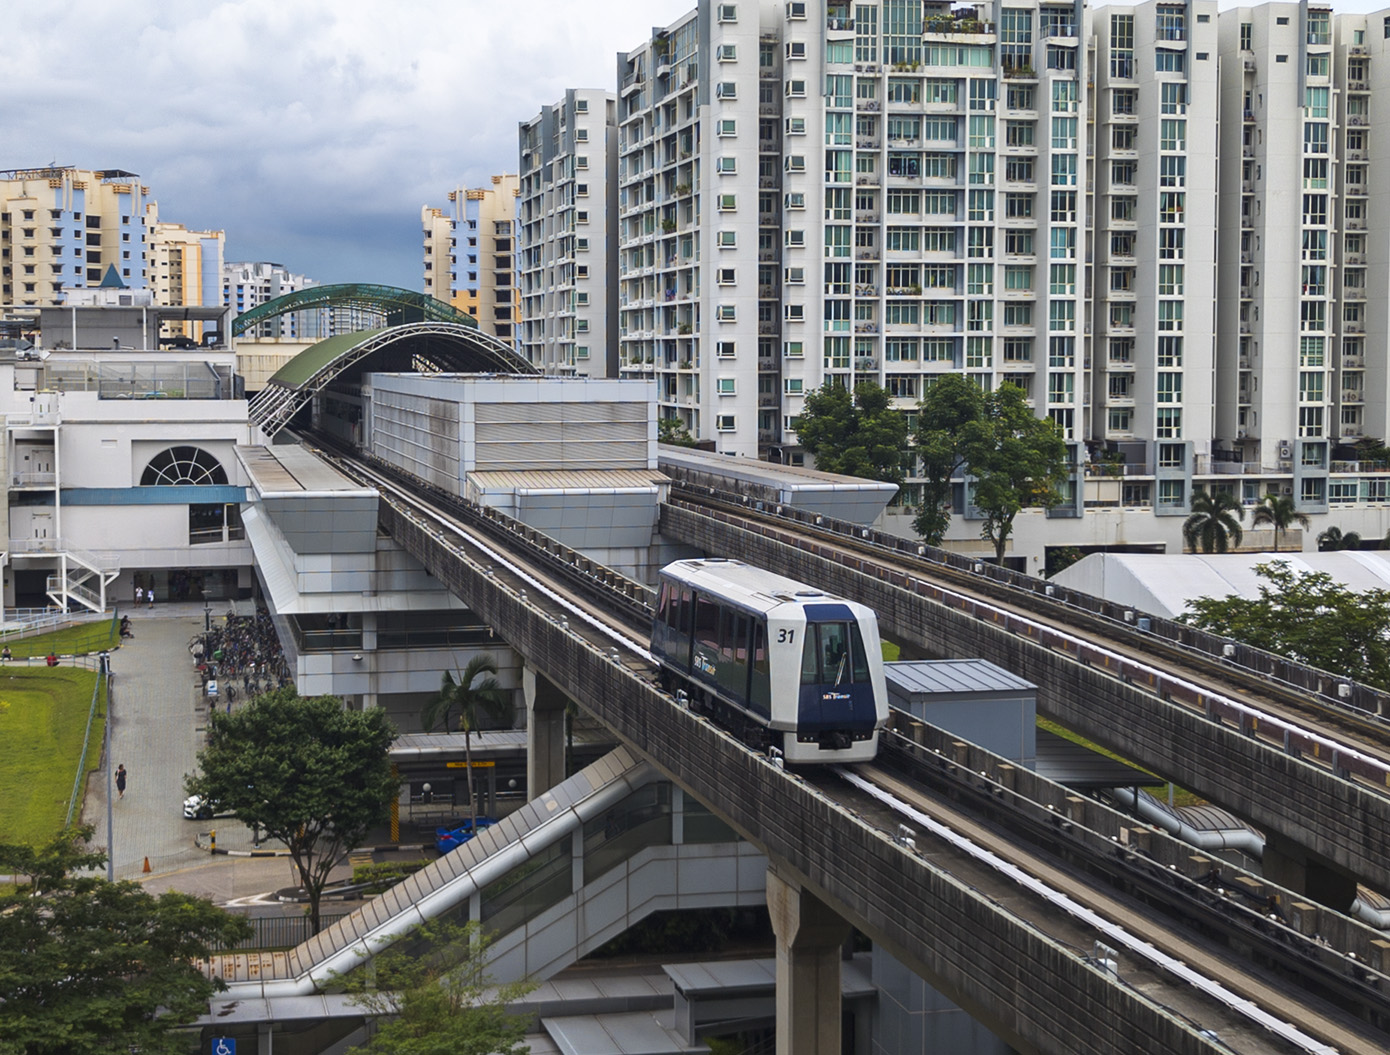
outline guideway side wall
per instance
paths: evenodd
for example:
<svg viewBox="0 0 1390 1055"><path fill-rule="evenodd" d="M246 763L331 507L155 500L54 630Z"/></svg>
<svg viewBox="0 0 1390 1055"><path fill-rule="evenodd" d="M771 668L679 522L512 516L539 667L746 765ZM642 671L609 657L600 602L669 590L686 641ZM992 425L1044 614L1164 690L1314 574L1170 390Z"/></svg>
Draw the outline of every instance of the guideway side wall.
<svg viewBox="0 0 1390 1055"><path fill-rule="evenodd" d="M1390 797L1358 785L1204 717L1028 639L828 559L682 508L663 506L660 533L713 555L738 554L741 559L862 602L877 611L881 630L888 637L918 645L939 658L981 657L1037 684L1039 711L1102 745L1249 819L1253 824L1301 848L1299 869L1288 870L1280 881L1343 912L1349 907L1356 879L1382 891L1390 891L1390 860L1384 852L1386 832L1390 831Z"/></svg>
<svg viewBox="0 0 1390 1055"><path fill-rule="evenodd" d="M1219 1050L1190 1026L1001 909L985 895L962 884L747 749L719 729L678 707L670 698L539 613L495 579L478 573L456 558L434 530L382 502L381 526L515 647L539 673L559 685L616 734L768 854L782 876L825 903L1019 1051L1079 1055L1160 1050L1178 1055Z"/></svg>

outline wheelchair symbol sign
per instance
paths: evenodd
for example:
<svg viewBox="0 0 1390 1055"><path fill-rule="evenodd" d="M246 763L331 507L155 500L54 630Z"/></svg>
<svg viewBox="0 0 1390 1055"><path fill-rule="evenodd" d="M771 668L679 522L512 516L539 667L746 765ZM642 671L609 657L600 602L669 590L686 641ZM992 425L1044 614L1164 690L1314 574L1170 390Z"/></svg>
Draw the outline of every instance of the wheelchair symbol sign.
<svg viewBox="0 0 1390 1055"><path fill-rule="evenodd" d="M221 1038L212 1038L212 1045L211 1049L212 1055L236 1055L236 1040L232 1038L219 1037Z"/></svg>

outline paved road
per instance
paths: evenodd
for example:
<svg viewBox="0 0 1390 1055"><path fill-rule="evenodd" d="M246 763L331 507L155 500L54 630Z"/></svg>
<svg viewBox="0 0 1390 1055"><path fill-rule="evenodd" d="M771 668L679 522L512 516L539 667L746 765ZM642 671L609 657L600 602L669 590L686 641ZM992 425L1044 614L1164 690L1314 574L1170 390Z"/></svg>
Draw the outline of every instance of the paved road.
<svg viewBox="0 0 1390 1055"><path fill-rule="evenodd" d="M146 858L153 875L186 875L191 867L209 864L209 853L194 846L195 833L211 825L183 819L184 775L194 770L207 719L207 705L188 650L189 639L204 628L204 613L201 603L171 603L130 609L134 636L113 654L112 757L91 779L82 819L96 827L96 842L107 844L107 794L115 792L107 771L122 763L128 772L127 792L113 803L113 858L117 878L142 878ZM215 822L220 845L233 848L251 845L250 833L236 821L221 819ZM227 611L225 601L213 607L218 619Z"/></svg>

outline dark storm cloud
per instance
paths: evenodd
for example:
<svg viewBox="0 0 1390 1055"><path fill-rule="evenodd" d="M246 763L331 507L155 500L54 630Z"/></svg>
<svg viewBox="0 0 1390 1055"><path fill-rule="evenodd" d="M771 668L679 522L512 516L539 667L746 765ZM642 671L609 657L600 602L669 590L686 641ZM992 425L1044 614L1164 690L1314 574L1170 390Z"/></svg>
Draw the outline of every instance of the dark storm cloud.
<svg viewBox="0 0 1390 1055"><path fill-rule="evenodd" d="M517 169L516 126L570 87L613 87L616 52L638 46L651 31L695 6L693 0L597 0L581 5L545 0L370 3L365 0L229 0L202 4L157 0L118 5L79 0L61 5L13 4L6 17L7 88L0 124L3 168L58 164L137 171L160 204L160 218L227 232L227 260L273 260L323 281L355 279L418 287L421 279L419 211L423 204L443 206L456 185L483 185L493 173Z"/></svg>

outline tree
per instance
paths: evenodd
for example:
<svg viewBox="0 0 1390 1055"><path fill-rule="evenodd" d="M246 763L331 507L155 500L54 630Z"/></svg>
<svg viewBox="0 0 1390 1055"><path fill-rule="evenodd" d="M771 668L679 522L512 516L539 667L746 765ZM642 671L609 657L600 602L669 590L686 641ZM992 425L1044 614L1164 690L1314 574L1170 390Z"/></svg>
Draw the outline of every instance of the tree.
<svg viewBox="0 0 1390 1055"><path fill-rule="evenodd" d="M94 829L85 827L64 830L42 848L0 844L0 873L21 876L26 880L0 895L0 1051L38 1055L88 1055L137 1049L144 1053L186 1052L188 1037L171 1031L207 1012L210 995L226 986L202 973L196 962L251 936L250 923L199 898L173 891L155 898L134 882L112 883L93 873L105 864L106 854L85 849Z"/></svg>
<svg viewBox="0 0 1390 1055"><path fill-rule="evenodd" d="M965 426L984 417L984 393L977 383L960 373L940 376L927 391L919 406L918 427L915 436L915 453L922 465L923 499L914 519L914 531L930 545L939 546L949 528L953 478L962 470L965 460L960 448L960 440Z"/></svg>
<svg viewBox="0 0 1390 1055"><path fill-rule="evenodd" d="M291 686L260 696L230 715L213 713L207 747L197 756L202 774L185 778L187 793L200 795L287 846L309 901L311 925L315 934L320 928L320 900L331 871L345 853L358 845L371 829L386 822L399 785L389 763L388 750L396 734L382 710L346 711L337 696L301 697Z"/></svg>
<svg viewBox="0 0 1390 1055"><path fill-rule="evenodd" d="M961 426L959 448L973 480L973 503L984 515L981 537L995 544L996 561L1001 563L1016 515L1025 507L1051 508L1061 500L1060 488L1066 481L1069 470L1067 446L1052 419L1037 417L1027 404L1024 390L1007 382L984 396L983 417Z"/></svg>
<svg viewBox="0 0 1390 1055"><path fill-rule="evenodd" d="M423 726L428 733L442 720L447 733L449 713L456 710L459 716L458 727L465 735L465 750L468 779L468 796L471 820L475 831L477 822L476 802L472 791L471 732L482 727L484 717L496 720L506 715L510 708L510 698L494 678L498 671L494 658L489 654L478 654L470 660L456 682L449 671L444 671L440 692L426 704L421 716Z"/></svg>
<svg viewBox="0 0 1390 1055"><path fill-rule="evenodd" d="M697 440L691 436L685 426L677 417L665 417L658 420L658 442L665 444L693 447L697 445Z"/></svg>
<svg viewBox="0 0 1390 1055"><path fill-rule="evenodd" d="M522 1043L529 1025L529 1016L509 1013L506 1006L534 990L536 984L526 981L497 985L486 972L486 957L490 942L474 921L462 925L436 919L417 926L408 937L377 953L368 965L339 978L352 1000L376 1019L376 1031L367 1044L351 1051L388 1053L399 1055L523 1055L531 1049Z"/></svg>
<svg viewBox="0 0 1390 1055"><path fill-rule="evenodd" d="M1238 547L1244 534L1239 523L1244 517L1244 509L1233 495L1226 491L1209 492L1198 486L1192 493L1191 512L1184 522L1182 531L1185 543L1193 552L1214 553L1227 553L1233 544Z"/></svg>
<svg viewBox="0 0 1390 1055"><path fill-rule="evenodd" d="M831 380L807 396L805 408L795 429L802 447L815 458L816 468L822 471L884 481L901 486L904 478L904 462L908 439L906 420L903 414L891 408L891 398L885 389L868 380L857 385L852 396L845 387Z"/></svg>
<svg viewBox="0 0 1390 1055"><path fill-rule="evenodd" d="M1361 548L1362 540L1360 534L1354 531L1344 532L1337 526L1331 526L1319 534L1317 539L1320 551L1356 550Z"/></svg>
<svg viewBox="0 0 1390 1055"><path fill-rule="evenodd" d="M1278 549L1284 532L1296 522L1305 530L1310 527L1310 518L1298 510L1293 497L1270 494L1266 495L1254 509L1252 515L1252 526L1272 525L1275 530L1275 549Z"/></svg>
<svg viewBox="0 0 1390 1055"><path fill-rule="evenodd" d="M1378 688L1390 689L1390 591L1377 589L1354 593L1324 572L1297 574L1285 560L1255 566L1262 580L1257 601L1237 596L1193 600L1184 621L1200 628Z"/></svg>

